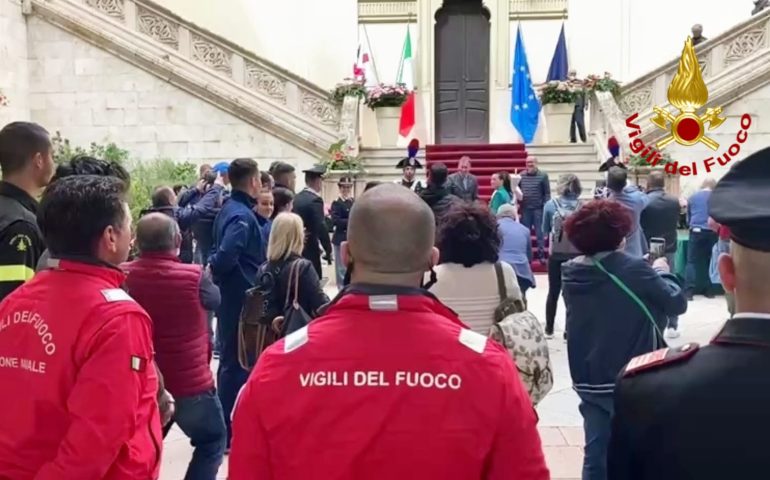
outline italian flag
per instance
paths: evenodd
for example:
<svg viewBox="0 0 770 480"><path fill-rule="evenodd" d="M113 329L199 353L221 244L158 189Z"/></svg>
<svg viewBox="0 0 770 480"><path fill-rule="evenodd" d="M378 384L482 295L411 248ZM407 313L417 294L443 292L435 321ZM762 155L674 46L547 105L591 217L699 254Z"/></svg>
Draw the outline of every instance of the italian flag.
<svg viewBox="0 0 770 480"><path fill-rule="evenodd" d="M403 84L409 92L406 101L402 106L399 128L399 133L401 137L409 137L415 125L415 100L414 85L413 62L412 44L409 30L407 27L407 32L402 53L402 57L398 75L398 83Z"/></svg>

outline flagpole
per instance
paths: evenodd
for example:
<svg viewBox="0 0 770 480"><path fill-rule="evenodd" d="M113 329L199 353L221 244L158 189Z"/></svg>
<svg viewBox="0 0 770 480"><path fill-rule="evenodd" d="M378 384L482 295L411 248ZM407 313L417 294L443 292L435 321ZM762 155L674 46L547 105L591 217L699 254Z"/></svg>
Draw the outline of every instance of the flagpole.
<svg viewBox="0 0 770 480"><path fill-rule="evenodd" d="M371 57L372 65L373 71L374 69L375 77L379 83L380 79L376 65L375 58L373 52L366 25L366 23L363 24L364 33L366 40L368 51Z"/></svg>
<svg viewBox="0 0 770 480"><path fill-rule="evenodd" d="M403 73L404 61L404 57L407 43L407 39L410 35L409 26L409 21L407 21L406 26L406 33L405 40L402 46L402 53L397 72L396 79L397 83L401 77Z"/></svg>

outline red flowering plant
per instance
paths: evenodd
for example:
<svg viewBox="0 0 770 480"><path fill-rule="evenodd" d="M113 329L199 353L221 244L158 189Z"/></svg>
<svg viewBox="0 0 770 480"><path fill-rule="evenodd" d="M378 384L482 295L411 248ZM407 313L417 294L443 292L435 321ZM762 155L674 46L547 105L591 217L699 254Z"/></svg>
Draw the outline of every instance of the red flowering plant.
<svg viewBox="0 0 770 480"><path fill-rule="evenodd" d="M0 107L7 106L9 102L7 97L6 97L2 91L0 91Z"/></svg>
<svg viewBox="0 0 770 480"><path fill-rule="evenodd" d="M324 163L329 170L337 170L356 171L360 170L360 160L359 156L355 155L355 150L352 146L346 145L345 140L341 140L331 145L328 150L328 156L325 160Z"/></svg>
<svg viewBox="0 0 770 480"><path fill-rule="evenodd" d="M386 107L399 107L405 102L410 91L402 84L380 84L368 90L365 102L366 105L373 110L377 108Z"/></svg>

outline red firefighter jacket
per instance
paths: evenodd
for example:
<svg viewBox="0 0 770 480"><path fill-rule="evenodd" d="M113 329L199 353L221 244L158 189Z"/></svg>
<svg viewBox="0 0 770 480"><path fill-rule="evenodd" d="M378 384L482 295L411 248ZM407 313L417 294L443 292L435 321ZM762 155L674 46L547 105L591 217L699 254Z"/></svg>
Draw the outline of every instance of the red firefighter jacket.
<svg viewBox="0 0 770 480"><path fill-rule="evenodd" d="M234 413L232 449L229 466L229 480L297 480L320 479L351 480L435 479L448 480L545 480L549 478L536 425L536 415L511 359L499 345L464 327L455 314L423 290L369 286L349 288L320 318L270 347L260 358L241 394Z"/></svg>
<svg viewBox="0 0 770 480"><path fill-rule="evenodd" d="M0 413L0 478L18 480L130 480L152 480L158 477L162 441L157 401L158 379L153 364L151 324L146 312L119 288L125 277L121 271L105 266L61 260L56 267L39 273L0 303L0 390L6 393Z"/></svg>

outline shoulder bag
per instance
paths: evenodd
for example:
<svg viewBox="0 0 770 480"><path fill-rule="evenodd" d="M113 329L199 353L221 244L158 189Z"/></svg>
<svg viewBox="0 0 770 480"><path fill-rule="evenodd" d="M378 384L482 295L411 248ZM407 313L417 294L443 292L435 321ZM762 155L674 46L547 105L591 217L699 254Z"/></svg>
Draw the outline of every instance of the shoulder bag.
<svg viewBox="0 0 770 480"><path fill-rule="evenodd" d="M294 261L290 268L291 268L287 286L286 297L284 307L284 320L280 336L283 337L310 324L311 318L309 314L303 309L298 301L299 297L299 286L300 270L307 261L303 259L299 259Z"/></svg>
<svg viewBox="0 0 770 480"><path fill-rule="evenodd" d="M274 272L269 271L269 264L265 264L259 271L256 286L246 291L243 307L240 316L238 326L238 359L242 368L249 370L254 366L258 358L264 350L278 339L276 332L272 328L270 320L266 317L268 299L272 293L276 277Z"/></svg>
<svg viewBox="0 0 770 480"><path fill-rule="evenodd" d="M495 266L500 303L495 312L495 324L490 328L489 336L504 346L515 363L521 379L528 392L534 406L542 400L553 387L553 377L550 360L548 345L541 325L537 318L530 312L524 309L524 305L520 300L508 298L502 266L498 261Z"/></svg>

